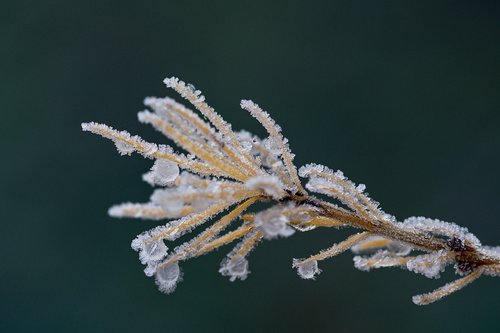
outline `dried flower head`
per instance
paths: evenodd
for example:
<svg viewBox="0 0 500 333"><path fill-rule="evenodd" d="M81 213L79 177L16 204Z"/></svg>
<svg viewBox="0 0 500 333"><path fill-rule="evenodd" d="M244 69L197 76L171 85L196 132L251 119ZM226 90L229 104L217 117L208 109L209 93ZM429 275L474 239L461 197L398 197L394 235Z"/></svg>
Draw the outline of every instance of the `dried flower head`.
<svg viewBox="0 0 500 333"><path fill-rule="evenodd" d="M303 232L322 227L351 227L362 231L323 251L304 259L293 259L293 265L302 279L313 279L320 273L319 262L350 249L358 255L354 257L354 266L362 271L383 267L399 267L432 278L438 278L448 265L454 264L456 273L462 277L432 292L414 297L413 302L420 305L431 303L463 287L481 275L500 276L500 247L482 246L479 240L466 229L455 224L422 217L412 217L400 222L379 208L379 204L368 197L364 185L356 185L345 177L341 171L334 171L322 165L308 164L297 170L287 140L282 136L280 127L256 104L248 100L241 101L241 106L262 124L269 134L267 138L261 139L245 131L236 132L206 103L203 95L191 85L174 77L165 79L164 83L190 102L203 117L170 98L145 98L145 105L150 109L138 113L139 122L151 124L189 154L176 153L172 147L147 142L137 136L97 123L82 123L82 130L98 134L113 141L121 155L130 155L133 151L154 160L151 170L143 176L144 180L157 188L148 203L126 203L111 207L108 212L112 216L172 221L138 235L131 247L138 252L147 276L154 276L161 292L172 293L182 277L179 262L205 254L223 245L240 240L223 261L219 272L232 280L245 279L249 272L248 255L261 240L291 236L296 231ZM171 250L167 245L202 225L206 227L194 237ZM272 206L261 211L243 214L256 202L269 202ZM306 190L333 198L338 205L310 195ZM304 189L298 176L309 179ZM239 220L239 225L226 232L227 227Z"/></svg>

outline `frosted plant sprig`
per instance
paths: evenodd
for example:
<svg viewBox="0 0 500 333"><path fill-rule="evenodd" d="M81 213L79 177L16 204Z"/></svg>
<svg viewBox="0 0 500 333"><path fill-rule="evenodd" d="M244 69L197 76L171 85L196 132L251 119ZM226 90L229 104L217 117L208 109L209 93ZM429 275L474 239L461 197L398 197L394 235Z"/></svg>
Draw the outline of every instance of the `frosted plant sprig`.
<svg viewBox="0 0 500 333"><path fill-rule="evenodd" d="M109 216L169 221L137 236L132 242L132 248L138 252L147 276L154 276L161 292L172 293L182 278L179 262L206 254L224 245L240 240L223 261L219 272L231 280L244 279L249 275L248 255L261 241L292 236L296 231L304 232L318 228L331 228L350 227L361 231L350 236L345 240L308 258L293 259L292 265L303 279L313 279L320 273L319 262L351 249L355 253L354 266L363 271L385 267L398 267L432 278L438 278L448 265L454 265L455 273L461 277L430 293L414 296L413 303L420 305L429 304L462 288L482 275L500 276L500 247L483 246L476 236L456 224L423 217L411 217L401 222L380 209L378 203L370 199L363 184L357 185L347 179L341 171L334 171L319 164L308 164L297 170L293 162L294 157L280 128L268 114L252 101L242 100L240 106L261 123L269 135L264 140L245 131L234 132L228 123L207 104L203 95L191 85L172 77L164 80L166 86L173 89L193 105L199 114L168 97L163 98L147 97L143 103L151 110L140 111L138 117L140 122L149 124L166 136L187 153L176 153L172 147L150 143L125 131L118 131L106 125L91 122L82 124L82 129L100 135L113 141L121 155L128 155L135 152L155 161L150 171L143 175L144 180L156 188L147 203L124 203L110 207ZM199 229L197 235L170 250L167 245ZM246 212L256 203L267 203L268 207L254 212ZM334 199L336 204L310 194L305 189ZM304 188L298 176L308 179Z"/></svg>

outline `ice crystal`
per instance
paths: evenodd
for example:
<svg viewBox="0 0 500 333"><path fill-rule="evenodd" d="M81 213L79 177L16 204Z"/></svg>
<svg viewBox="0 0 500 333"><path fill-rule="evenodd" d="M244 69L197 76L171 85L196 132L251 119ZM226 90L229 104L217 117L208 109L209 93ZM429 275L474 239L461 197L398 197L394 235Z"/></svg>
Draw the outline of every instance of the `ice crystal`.
<svg viewBox="0 0 500 333"><path fill-rule="evenodd" d="M285 206L275 206L260 212L255 215L254 219L255 225L263 231L265 238L270 239L275 238L279 236L288 237L294 233L294 229L290 227L289 222L289 218L283 213L288 208Z"/></svg>
<svg viewBox="0 0 500 333"><path fill-rule="evenodd" d="M139 203L127 202L111 207L108 212L110 216L122 218L132 217L166 222L137 236L132 242L131 247L137 251L146 276L154 276L161 292L172 293L182 278L180 262L203 255L229 243L240 240L222 262L219 272L233 281L237 279L244 280L249 274L248 255L261 241L290 236L296 231L305 232L318 228L352 227L362 231L329 248L307 258L293 259L292 264L301 278L313 279L320 273L319 262L351 249L355 253L354 266L363 271L385 267L398 267L435 279L449 265L453 265L460 278L432 292L413 297L414 303L421 305L431 303L462 288L482 275L500 276L500 247L483 246L477 237L464 228L452 223L421 217L412 217L400 222L380 208L379 203L369 198L364 184L356 185L339 170L335 171L319 164L307 164L298 170L293 163L294 156L281 129L260 106L249 100L242 100L240 106L264 126L268 136L260 138L246 131L236 131L207 103L200 90L174 77L164 79L164 83L193 105L196 112L168 97L161 98L149 97L143 101L149 109L138 113L138 121L150 125L174 142L185 153L176 153L172 147L148 142L125 131L118 131L106 125L91 122L82 124L82 130L91 132L112 140L121 155L131 155L134 151L155 162L142 179L157 188L153 191L149 202ZM190 233L198 235L175 246L173 242ZM333 199L335 204L307 193L306 189ZM266 203L261 210L245 212L256 203ZM299 177L308 178L304 189Z"/></svg>
<svg viewBox="0 0 500 333"><path fill-rule="evenodd" d="M310 261L302 264L299 263L299 260L295 259L294 258L293 265L293 266L297 268L297 272L300 277L304 279L314 279L316 275L320 273L321 271L318 267L318 262L315 260Z"/></svg>
<svg viewBox="0 0 500 333"><path fill-rule="evenodd" d="M445 271L445 267L450 261L450 253L444 249L438 251L427 254L420 255L410 259L405 266L411 271L422 274L429 278L439 278L441 272Z"/></svg>
<svg viewBox="0 0 500 333"><path fill-rule="evenodd" d="M245 280L249 273L248 268L248 260L242 257L238 257L234 258L229 258L224 261L221 265L219 272L224 276L229 276L231 281L235 281L236 279Z"/></svg>
<svg viewBox="0 0 500 333"><path fill-rule="evenodd" d="M167 265L160 265L156 270L156 281L158 286L160 290L168 294L174 291L177 284L181 278L181 273L180 268L177 262Z"/></svg>
<svg viewBox="0 0 500 333"><path fill-rule="evenodd" d="M143 180L151 184L152 186L157 185L162 186L166 186L175 181L179 174L179 168L177 164L173 162L165 160L156 160L150 172L143 175Z"/></svg>

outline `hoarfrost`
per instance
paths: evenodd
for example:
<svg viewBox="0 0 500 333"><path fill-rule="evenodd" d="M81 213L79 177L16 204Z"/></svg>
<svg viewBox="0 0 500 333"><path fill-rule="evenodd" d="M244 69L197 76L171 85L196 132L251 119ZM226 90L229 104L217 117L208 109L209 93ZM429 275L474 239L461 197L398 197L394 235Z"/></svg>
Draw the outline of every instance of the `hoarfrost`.
<svg viewBox="0 0 500 333"><path fill-rule="evenodd" d="M147 262L146 268L144 270L145 275L149 277L153 277L156 272L157 264L157 262L149 262L148 264Z"/></svg>
<svg viewBox="0 0 500 333"><path fill-rule="evenodd" d="M385 248L389 252L394 255L401 256L405 256L411 252L411 247L401 242L391 240L381 236L370 236L351 247L351 251L356 254L380 249L381 248Z"/></svg>
<svg viewBox="0 0 500 333"><path fill-rule="evenodd" d="M354 263L354 267L362 271L368 271L371 269L396 266L403 264L401 263L402 258L387 250L382 250L369 257L355 256L353 259Z"/></svg>
<svg viewBox="0 0 500 333"><path fill-rule="evenodd" d="M224 276L229 276L231 282L235 281L236 279L245 280L250 272L249 273L248 266L248 260L245 258L240 256L236 256L231 258L227 258L223 261L218 272Z"/></svg>
<svg viewBox="0 0 500 333"><path fill-rule="evenodd" d="M162 240L154 240L150 237L148 232L145 232L136 237L132 242L131 246L134 250L139 252L139 256L141 263L146 264L153 262L156 262L163 259L166 256L168 248Z"/></svg>
<svg viewBox="0 0 500 333"><path fill-rule="evenodd" d="M171 191L168 189L159 189L154 191L151 197L151 202L159 206L166 212L171 216L179 216L181 212L184 207L184 201L175 197L171 195Z"/></svg>
<svg viewBox="0 0 500 333"><path fill-rule="evenodd" d="M491 246L483 246L480 248L480 252L481 252L487 256L494 258L500 258L500 246L493 247Z"/></svg>
<svg viewBox="0 0 500 333"><path fill-rule="evenodd" d="M283 185L277 176L270 175L260 175L249 178L245 183L245 186L250 189L255 190L261 190L266 194L278 200L282 198L286 193L283 189Z"/></svg>
<svg viewBox="0 0 500 333"><path fill-rule="evenodd" d="M156 270L156 282L159 288L159 290L167 294L172 293L175 289L177 284L181 279L181 273L179 265L177 262L166 265L159 265Z"/></svg>
<svg viewBox="0 0 500 333"><path fill-rule="evenodd" d="M144 263L152 261L157 261L161 260L165 256L166 256L168 248L167 247L162 240L159 240L155 241L147 241L145 242L143 251L141 253L142 255L141 262Z"/></svg>
<svg viewBox="0 0 500 333"><path fill-rule="evenodd" d="M119 141L115 141L115 145L118 151L122 156L126 155L130 156L135 150L136 149L132 146L124 142Z"/></svg>
<svg viewBox="0 0 500 333"><path fill-rule="evenodd" d="M285 206L277 205L256 214L254 219L255 225L261 228L264 233L266 239L270 239L275 238L279 236L288 237L294 233L294 229L288 225L289 219L283 213Z"/></svg>
<svg viewBox="0 0 500 333"><path fill-rule="evenodd" d="M452 259L449 255L449 252L445 250L441 250L427 254L421 255L416 257L409 260L406 265L407 269L416 273L419 273L429 278L440 278L440 273L445 270L446 265L450 263Z"/></svg>
<svg viewBox="0 0 500 333"><path fill-rule="evenodd" d="M451 238L455 237L459 239L467 242L471 245L475 247L480 247L481 243L476 236L469 232L467 228L458 226L457 224L443 221L436 219L427 218L423 217L409 217L402 222L402 226L407 229L412 229L420 231L429 232L437 235L444 236Z"/></svg>
<svg viewBox="0 0 500 333"><path fill-rule="evenodd" d="M298 259L293 259L293 262L292 267L297 268L297 272L299 276L303 279L314 279L316 275L318 275L321 271L318 267L318 263L316 260L308 261L302 264L299 264L300 260Z"/></svg>
<svg viewBox="0 0 500 333"><path fill-rule="evenodd" d="M180 170L177 164L173 162L166 160L161 159L157 159L151 169L151 171L143 175L143 179L151 185L155 185L166 186L173 183L179 175Z"/></svg>
<svg viewBox="0 0 500 333"><path fill-rule="evenodd" d="M398 256L405 256L409 254L412 250L412 248L406 244L396 241L392 241L388 244L387 249L388 251L393 253L397 255Z"/></svg>

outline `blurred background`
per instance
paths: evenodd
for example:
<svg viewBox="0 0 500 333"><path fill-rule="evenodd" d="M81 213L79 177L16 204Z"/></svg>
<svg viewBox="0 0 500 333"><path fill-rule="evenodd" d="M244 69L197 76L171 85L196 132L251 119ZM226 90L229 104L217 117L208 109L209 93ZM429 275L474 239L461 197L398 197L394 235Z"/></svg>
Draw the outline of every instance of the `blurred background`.
<svg viewBox="0 0 500 333"><path fill-rule="evenodd" d="M468 227L486 244L500 245L500 220L497 213L500 201L500 2L496 1L182 1L42 1L6 0L0 12L0 134L3 150L0 166L1 237L0 296L0 332L352 332L366 330L373 332L493 332L500 329L498 318L500 280L486 277L440 302L424 307L413 306L410 296L431 290L454 278L451 269L438 281L395 269L365 273L354 269L350 252L322 263L323 272L316 281L302 281L291 267L291 258L307 256L343 239L348 231L318 230L261 244L249 257L252 273L246 281L232 283L218 274L219 263L232 246L183 264L184 280L173 295L164 296L147 276L129 244L136 234L157 224L148 221L111 219L106 212L113 203L147 200L153 190L140 177L152 164L138 156L120 157L110 142L80 130L81 121L100 121L162 144L164 138L135 119L145 96L177 96L162 85L163 77L175 75L201 89L212 106L236 128L265 134L258 124L238 106L240 98L252 98L273 115L288 137L298 165L316 161L342 171L357 183L366 183L371 196L382 203L383 209L401 219L415 214L438 218Z"/></svg>

